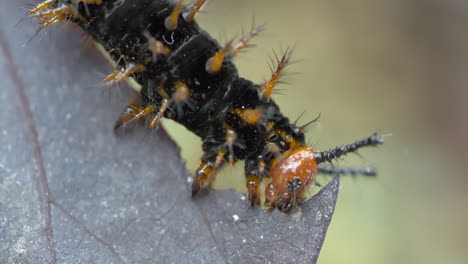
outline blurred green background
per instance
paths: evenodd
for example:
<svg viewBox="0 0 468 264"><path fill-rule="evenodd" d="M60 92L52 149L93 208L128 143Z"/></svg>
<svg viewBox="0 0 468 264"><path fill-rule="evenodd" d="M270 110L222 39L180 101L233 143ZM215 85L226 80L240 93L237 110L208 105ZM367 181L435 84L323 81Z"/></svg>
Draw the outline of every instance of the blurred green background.
<svg viewBox="0 0 468 264"><path fill-rule="evenodd" d="M468 85L468 2L456 0L433 1L405 0L235 0L210 1L199 19L202 26L222 43L240 35L241 26L248 32L254 15L257 25L267 21L266 31L253 41L256 45L239 56L236 61L242 76L260 82L270 77L267 61L273 54L291 46L295 47L294 58L299 61L289 68L289 73L299 73L287 78L289 85L281 85L283 95L274 96L285 115L294 119L306 110L301 120L305 122L321 114L321 120L306 135L317 149L323 150L367 136L376 131L387 136L382 147L362 150L362 158L350 155L338 164L342 166L376 166L379 170L378 179L343 178L337 206L318 263L465 263L468 258L467 197L468 142L467 137ZM180 145L189 170L194 171L201 155L200 140L178 126L166 121L165 126ZM227 169L218 177L217 188L233 187L231 182L243 184L242 164L238 164L235 170Z"/></svg>

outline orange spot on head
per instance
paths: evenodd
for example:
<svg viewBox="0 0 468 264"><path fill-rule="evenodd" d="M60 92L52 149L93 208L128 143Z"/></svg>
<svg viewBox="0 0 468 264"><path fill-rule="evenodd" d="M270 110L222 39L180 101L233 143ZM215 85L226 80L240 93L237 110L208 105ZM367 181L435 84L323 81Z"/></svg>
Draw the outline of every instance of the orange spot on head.
<svg viewBox="0 0 468 264"><path fill-rule="evenodd" d="M268 185L265 191L266 199L266 205L271 207L275 206L282 210L289 210L293 205L295 198L302 199L307 186L314 181L314 176L317 172L317 166L314 155L314 149L307 147L301 146L283 153L282 155L276 158L269 173L272 180Z"/></svg>

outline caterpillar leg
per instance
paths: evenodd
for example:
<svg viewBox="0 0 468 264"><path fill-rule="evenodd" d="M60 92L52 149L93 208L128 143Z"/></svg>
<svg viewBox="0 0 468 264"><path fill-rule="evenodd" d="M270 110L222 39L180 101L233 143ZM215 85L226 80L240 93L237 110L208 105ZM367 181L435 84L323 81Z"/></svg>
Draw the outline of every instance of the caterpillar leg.
<svg viewBox="0 0 468 264"><path fill-rule="evenodd" d="M207 185L209 185L214 177L216 172L214 165L212 162L202 161L195 174L194 177L191 188L192 197L194 197L201 189Z"/></svg>
<svg viewBox="0 0 468 264"><path fill-rule="evenodd" d="M259 203L259 196L258 194L259 190L260 178L258 175L252 174L253 175L248 175L246 179L246 185L248 193L248 198L252 207L254 207L254 205Z"/></svg>
<svg viewBox="0 0 468 264"><path fill-rule="evenodd" d="M200 165L195 174L192 186L192 196L195 196L203 187L208 186L214 181L216 175L216 171L222 168L227 163L232 166L237 160L235 147L241 149L246 147L237 141L237 133L230 127L226 124L223 125L224 131L220 134L212 137L204 141L203 146L204 154ZM219 141L214 139L222 137Z"/></svg>
<svg viewBox="0 0 468 264"><path fill-rule="evenodd" d="M118 120L115 123L114 127L114 131L115 131L133 121L136 121L141 119L156 111L157 111L157 107L155 105L151 105L144 107L136 100L133 101L133 102L128 105L122 113Z"/></svg>
<svg viewBox="0 0 468 264"><path fill-rule="evenodd" d="M260 184L263 178L263 177L267 176L267 166L262 155L257 157L251 157L245 160L245 168L246 186L248 193L248 199L252 207L253 207L260 202L259 196L259 192Z"/></svg>
<svg viewBox="0 0 468 264"><path fill-rule="evenodd" d="M145 66L141 64L130 64L125 68L121 68L121 70L115 71L107 76L106 78L105 76L104 83L108 86L112 86L116 84L121 83L130 77L135 73L137 73L142 72L147 70L146 66Z"/></svg>

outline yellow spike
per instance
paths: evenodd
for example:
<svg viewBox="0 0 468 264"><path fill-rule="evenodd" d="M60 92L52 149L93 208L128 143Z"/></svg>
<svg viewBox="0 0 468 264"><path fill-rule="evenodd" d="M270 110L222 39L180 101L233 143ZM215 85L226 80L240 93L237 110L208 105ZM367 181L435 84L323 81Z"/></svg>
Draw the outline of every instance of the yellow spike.
<svg viewBox="0 0 468 264"><path fill-rule="evenodd" d="M265 24L264 24L254 28L253 28L251 32L247 35L242 37L239 41L233 48L231 52L231 57L233 57L237 56L239 52L247 47L248 47L248 43L253 37L257 36L260 32L264 30Z"/></svg>
<svg viewBox="0 0 468 264"><path fill-rule="evenodd" d="M172 31L173 31L177 28L178 22L178 18L181 12L182 8L182 0L179 0L176 6L170 15L165 19L164 24L167 30Z"/></svg>
<svg viewBox="0 0 468 264"><path fill-rule="evenodd" d="M231 112L237 115L245 122L250 125L252 125L258 122L261 118L265 112L265 109L261 108L251 109L242 109L239 108L231 110Z"/></svg>
<svg viewBox="0 0 468 264"><path fill-rule="evenodd" d="M224 48L215 53L211 58L207 60L206 65L206 71L211 74L217 73L221 68L224 59L228 54L228 53L231 49L232 40L227 43L226 44Z"/></svg>
<svg viewBox="0 0 468 264"><path fill-rule="evenodd" d="M38 4L26 14L31 15L32 15L37 13L42 10L49 7L50 6L56 1L54 0L46 0Z"/></svg>
<svg viewBox="0 0 468 264"><path fill-rule="evenodd" d="M292 50L286 50L286 51L282 57L278 62L277 68L276 69L273 73L269 81L266 82L259 90L259 94L260 98L270 98L272 94L275 87L279 81L281 76L281 74L284 69L288 64L292 54Z"/></svg>
<svg viewBox="0 0 468 264"><path fill-rule="evenodd" d="M104 80L105 84L110 86L111 85L122 82L128 78L134 73L146 71L146 67L144 65L140 64L129 64L129 66L119 71L114 72L107 76Z"/></svg>
<svg viewBox="0 0 468 264"><path fill-rule="evenodd" d="M194 1L191 5L187 7L187 12L186 10L183 14L184 19L188 22L189 22L193 20L195 15L199 12L202 6L206 1L207 0L194 0Z"/></svg>

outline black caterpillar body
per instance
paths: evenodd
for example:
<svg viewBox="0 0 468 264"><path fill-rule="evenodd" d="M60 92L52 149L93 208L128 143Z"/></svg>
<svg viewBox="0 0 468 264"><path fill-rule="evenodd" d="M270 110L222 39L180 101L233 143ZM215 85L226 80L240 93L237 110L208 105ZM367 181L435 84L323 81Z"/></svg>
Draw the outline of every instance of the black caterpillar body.
<svg viewBox="0 0 468 264"><path fill-rule="evenodd" d="M358 144L354 144L323 152L315 152L305 145L304 128L308 125L298 126L284 117L271 97L271 90L240 77L232 60L235 51L229 43L223 47L196 23L193 16L205 1L197 0L190 5L183 7L178 3L165 0L47 0L30 11L30 15L38 17L45 27L61 21L73 21L102 45L118 66L118 72L105 79L111 84L129 77L134 78L141 86L139 103L132 103L117 123L116 129L135 119L153 117L151 128L163 117L175 120L203 139L203 154L200 166L195 174L192 190L193 195L210 182L211 176L225 164L245 159L245 171L250 200L253 206L258 200L258 185L265 176L271 177L272 181L265 190L267 198L266 205L286 211L302 200L305 187L314 182L314 175L318 172L333 173L339 171L328 168L321 168L318 163L330 161L360 147L382 143L382 139L375 134ZM286 52L279 63L278 70L272 75L273 85L278 80L281 70L289 60L290 52ZM180 86L185 88L185 96L176 99ZM222 64L218 68L209 63L216 59ZM301 165L291 165L299 159ZM217 55L225 52L220 61Z"/></svg>

